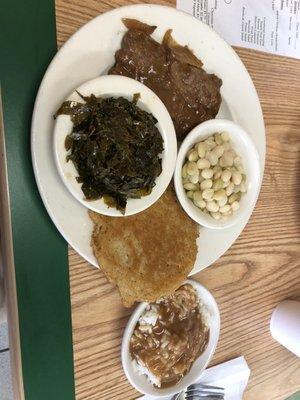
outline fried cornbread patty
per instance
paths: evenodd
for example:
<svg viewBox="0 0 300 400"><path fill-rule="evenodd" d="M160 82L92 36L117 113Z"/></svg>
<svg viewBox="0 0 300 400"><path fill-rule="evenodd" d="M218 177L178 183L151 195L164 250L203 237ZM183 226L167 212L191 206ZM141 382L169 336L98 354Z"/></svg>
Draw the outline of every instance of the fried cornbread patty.
<svg viewBox="0 0 300 400"><path fill-rule="evenodd" d="M152 302L171 293L179 287L193 268L197 252L196 240L199 234L199 226L187 216L177 201L173 188L169 188L153 206L142 212L132 216L117 218L101 215L94 212L89 212L90 217L94 223L94 228L91 241L92 248L100 266L110 281L116 284L125 306L130 307L135 301L143 301Z"/></svg>

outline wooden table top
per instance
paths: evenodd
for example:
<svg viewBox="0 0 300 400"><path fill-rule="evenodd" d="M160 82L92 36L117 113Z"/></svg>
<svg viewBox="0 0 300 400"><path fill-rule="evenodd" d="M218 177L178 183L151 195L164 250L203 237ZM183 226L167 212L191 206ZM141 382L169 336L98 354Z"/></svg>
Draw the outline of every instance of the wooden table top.
<svg viewBox="0 0 300 400"><path fill-rule="evenodd" d="M241 355L245 356L251 370L250 380L244 398L248 400L284 399L300 389L300 360L272 339L269 330L269 322L272 311L281 300L289 298L300 298L300 180L298 176L300 172L300 61L242 49L236 49L251 75L259 95L263 110L267 137L267 152L265 172L262 189L257 206L246 228L228 252L215 263L194 277L209 288L217 300L221 314L221 335L217 350L211 362L214 365ZM136 399L139 395L125 379L120 360L120 349L122 334L131 310L123 308L116 290L106 279L101 271L94 268L82 259L74 250L70 249L69 254L74 348L76 396L77 400L122 399ZM136 0L56 0L56 13L58 46L62 45L79 27L100 13L122 5L140 3ZM150 1L154 3L175 6L175 1Z"/></svg>

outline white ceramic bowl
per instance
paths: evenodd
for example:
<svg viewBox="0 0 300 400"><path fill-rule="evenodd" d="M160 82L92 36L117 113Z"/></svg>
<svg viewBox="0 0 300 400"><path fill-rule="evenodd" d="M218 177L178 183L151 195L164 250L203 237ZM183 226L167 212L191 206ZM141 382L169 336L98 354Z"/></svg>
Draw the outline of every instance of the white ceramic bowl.
<svg viewBox="0 0 300 400"><path fill-rule="evenodd" d="M218 229L227 228L235 224L251 211L257 200L261 181L261 177L258 153L251 138L243 128L231 121L222 119L213 119L198 125L186 136L180 148L177 159L174 177L175 188L178 199L187 214L194 220L201 225L209 228ZM182 181L182 167L185 163L187 151L197 143L207 138L217 132L221 132L225 131L229 133L231 142L233 147L239 156L241 156L247 179L247 192L242 195L240 202L240 206L239 210L235 211L232 216L225 221L216 220L208 214L203 213L200 208L196 207L193 203L187 196Z"/></svg>
<svg viewBox="0 0 300 400"><path fill-rule="evenodd" d="M177 152L177 143L175 131L171 118L166 108L159 98L151 90L141 83L130 78L113 75L108 75L96 78L85 83L76 89L82 94L86 96L92 94L105 97L124 97L131 100L135 93L140 93L140 98L137 104L140 108L152 113L158 122L157 126L162 136L164 143L164 150L162 154L162 173L157 177L155 185L150 195L137 199L128 199L125 216L131 215L143 211L159 199L166 189L172 177L175 168ZM91 201L85 200L80 184L76 180L77 172L72 162L66 162L65 137L72 131L72 123L69 116L65 115L60 115L56 120L54 130L54 148L55 158L59 173L64 183L73 196L86 207L99 213L111 216L123 216L119 210L107 206L102 199ZM78 95L75 90L68 98L68 100L83 101Z"/></svg>
<svg viewBox="0 0 300 400"><path fill-rule="evenodd" d="M132 334L140 316L144 311L148 304L149 303L141 303L136 309L132 315L127 325L123 336L121 353L122 361L122 365L127 378L132 385L135 388L142 393L158 397L170 396L181 391L191 384L198 380L201 374L206 367L213 355L217 345L220 329L220 316L217 304L213 296L206 288L196 281L188 280L185 282L192 284L197 291L201 302L205 308L210 329L209 343L205 351L197 358L188 374L178 383L172 387L163 389L155 388L147 379L145 375L140 375L136 370L129 351L129 345Z"/></svg>

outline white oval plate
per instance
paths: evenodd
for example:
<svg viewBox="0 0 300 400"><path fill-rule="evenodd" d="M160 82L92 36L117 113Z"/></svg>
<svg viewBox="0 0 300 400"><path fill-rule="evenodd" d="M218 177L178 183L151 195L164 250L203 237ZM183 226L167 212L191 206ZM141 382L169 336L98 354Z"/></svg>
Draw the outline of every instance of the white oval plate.
<svg viewBox="0 0 300 400"><path fill-rule="evenodd" d="M114 63L114 54L119 47L126 28L121 22L121 18L135 18L157 27L152 36L160 42L166 30L171 28L175 39L182 45L188 45L202 61L207 72L215 72L223 81L221 92L223 100L219 117L233 120L244 128L251 136L259 153L261 173L263 175L265 156L265 133L262 113L258 97L252 81L242 62L232 48L210 28L193 17L169 7L153 5L134 5L119 8L100 15L85 25L74 34L59 51L52 61L47 70L39 89L35 104L32 123L31 144L33 167L38 187L45 206L56 227L73 248L91 264L98 266L90 245L92 226L85 207L72 197L62 182L57 171L52 150L53 129L54 125L53 115L61 103L73 89L79 86L84 82L105 73ZM198 242L199 250L192 274L197 272L213 263L231 246L242 231L250 217L251 211L236 225L227 229L217 230L202 228Z"/></svg>

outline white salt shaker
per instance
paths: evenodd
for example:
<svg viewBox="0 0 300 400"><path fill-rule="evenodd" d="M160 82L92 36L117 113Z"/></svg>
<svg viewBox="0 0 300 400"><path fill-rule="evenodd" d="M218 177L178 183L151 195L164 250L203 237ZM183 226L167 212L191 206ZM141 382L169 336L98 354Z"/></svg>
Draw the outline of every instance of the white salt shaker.
<svg viewBox="0 0 300 400"><path fill-rule="evenodd" d="M270 323L270 330L273 338L289 350L295 354L300 358L300 302L293 300L285 300L277 306L272 315Z"/></svg>

